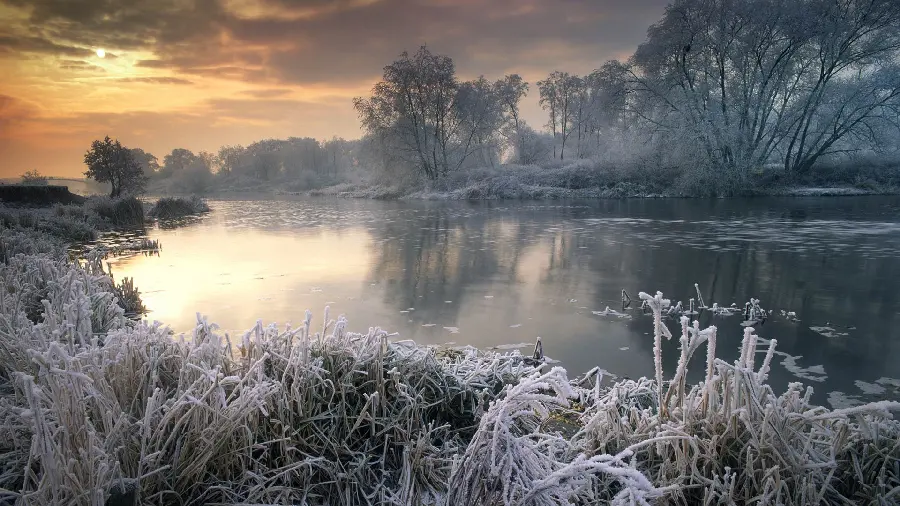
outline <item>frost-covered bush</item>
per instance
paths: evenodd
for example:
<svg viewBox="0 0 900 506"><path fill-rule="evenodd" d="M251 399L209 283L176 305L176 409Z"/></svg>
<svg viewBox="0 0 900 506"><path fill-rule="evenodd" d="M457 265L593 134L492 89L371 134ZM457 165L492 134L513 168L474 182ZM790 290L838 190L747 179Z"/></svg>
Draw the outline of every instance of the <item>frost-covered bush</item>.
<svg viewBox="0 0 900 506"><path fill-rule="evenodd" d="M195 195L189 198L177 197L168 197L160 198L152 207L149 212L150 216L160 219L171 219L208 212L210 210L205 201Z"/></svg>
<svg viewBox="0 0 900 506"><path fill-rule="evenodd" d="M43 208L12 208L0 206L0 227L10 229L31 230L69 242L78 241L87 241L95 238L95 220L91 220L88 216L77 216L70 214L59 214L54 210Z"/></svg>
<svg viewBox="0 0 900 506"><path fill-rule="evenodd" d="M139 227L144 225L145 219L143 204L140 200L134 197L124 197L114 198L102 196L96 196L88 199L86 207L101 217L103 221L111 225L121 227Z"/></svg>

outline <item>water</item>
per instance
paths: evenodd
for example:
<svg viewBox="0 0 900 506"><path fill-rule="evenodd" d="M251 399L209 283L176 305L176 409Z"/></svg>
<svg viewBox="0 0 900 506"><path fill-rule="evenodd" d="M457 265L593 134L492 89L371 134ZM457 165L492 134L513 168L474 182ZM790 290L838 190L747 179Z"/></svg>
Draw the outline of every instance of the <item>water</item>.
<svg viewBox="0 0 900 506"><path fill-rule="evenodd" d="M770 380L778 392L793 380L813 386L817 402L843 406L862 401L900 398L900 296L900 197L847 197L727 200L619 200L576 202L390 202L336 199L210 200L211 213L200 219L147 231L163 245L161 255L123 257L112 261L115 276L133 276L152 318L169 324L176 332L190 332L199 311L232 335L239 335L257 321L299 324L309 308L320 325L325 305L330 306L332 318L345 313L355 331L376 325L423 344L452 343L486 348L531 343L541 335L547 355L562 362L572 376L598 366L618 376L653 376L651 318L633 307L625 317L593 314L607 307L620 310L622 288L636 300L638 292L659 290L674 301L694 298L697 282L707 305L742 305L753 296L775 314L757 332L764 339L778 338L779 347ZM719 326L718 356L735 360L742 335L741 316L717 317L701 313L700 322ZM671 377L678 355L676 338L664 345L664 371ZM799 323L780 316L780 310L796 312ZM703 356L698 358L691 375L701 376ZM677 321L667 323L677 335Z"/></svg>

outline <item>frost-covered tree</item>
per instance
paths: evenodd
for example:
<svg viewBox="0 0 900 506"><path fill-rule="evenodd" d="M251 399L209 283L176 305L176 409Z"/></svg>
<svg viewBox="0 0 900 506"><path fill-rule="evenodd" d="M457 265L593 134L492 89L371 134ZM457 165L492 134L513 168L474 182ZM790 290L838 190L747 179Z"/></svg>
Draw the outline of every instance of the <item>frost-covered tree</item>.
<svg viewBox="0 0 900 506"><path fill-rule="evenodd" d="M111 197L118 197L124 194L135 194L143 192L146 185L146 178L141 167L134 158L131 151L116 140L111 139L107 136L102 141L98 140L93 141L91 147L84 156L84 161L88 168L84 175L99 182L107 182L111 184Z"/></svg>
<svg viewBox="0 0 900 506"><path fill-rule="evenodd" d="M486 153L496 142L498 133L502 125L502 111L496 93L496 87L482 78L460 84L456 76L454 63L450 57L434 54L423 46L414 54L402 53L399 59L384 68L383 79L373 87L371 97L354 99L354 106L368 135L394 147L403 163L414 168L421 176L434 180L461 168L476 153Z"/></svg>
<svg viewBox="0 0 900 506"><path fill-rule="evenodd" d="M583 80L577 76L571 75L565 72L554 71L544 80L537 82L540 94L540 103L543 108L549 111L549 120L548 124L555 139L558 137L560 144L559 158L564 160L566 143L571 132L575 117L575 107L578 95L583 85ZM554 147L554 157L557 155Z"/></svg>
<svg viewBox="0 0 900 506"><path fill-rule="evenodd" d="M502 108L505 119L504 130L509 133L505 135L507 143L518 153L525 152L525 134L523 130L524 124L520 117L520 102L527 95L530 85L517 74L509 74L495 83L495 92Z"/></svg>
<svg viewBox="0 0 900 506"><path fill-rule="evenodd" d="M678 0L668 7L662 20L650 28L647 39L632 56L630 69L644 117L656 127L679 136L681 143L705 155L711 164L742 180L751 169L779 159L790 176L808 172L819 158L839 151L840 140L867 132L888 119L900 104L900 3L895 0L744 0Z"/></svg>

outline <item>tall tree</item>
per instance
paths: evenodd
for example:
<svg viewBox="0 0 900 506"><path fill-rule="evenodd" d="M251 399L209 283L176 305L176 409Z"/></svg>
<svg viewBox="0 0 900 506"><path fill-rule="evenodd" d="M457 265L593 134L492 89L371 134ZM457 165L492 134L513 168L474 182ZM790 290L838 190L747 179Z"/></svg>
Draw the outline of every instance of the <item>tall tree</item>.
<svg viewBox="0 0 900 506"><path fill-rule="evenodd" d="M559 134L560 144L560 150L559 155L560 159L564 159L566 142L571 132L571 127L573 122L578 93L582 86L583 81L577 76L571 75L565 72L554 71L544 80L537 82L540 94L540 103L543 108L549 110L550 116L548 124L555 139Z"/></svg>
<svg viewBox="0 0 900 506"><path fill-rule="evenodd" d="M518 74L510 74L495 83L495 92L500 102L503 112L505 116L507 125L512 127L512 132L515 137L511 143L515 148L516 153L520 154L525 152L525 133L523 129L523 125L520 119L520 102L527 95L529 88L529 84L522 79ZM523 163L521 159L518 162Z"/></svg>
<svg viewBox="0 0 900 506"><path fill-rule="evenodd" d="M118 140L113 140L106 136L102 141L98 140L93 141L91 147L84 156L84 161L88 168L84 175L99 182L109 182L111 186L111 197L118 197L123 194L133 194L143 192L146 184L146 178L140 166L134 158L130 149L121 145Z"/></svg>
<svg viewBox="0 0 900 506"><path fill-rule="evenodd" d="M461 84L457 79L452 59L446 56L433 54L424 46L413 55L403 52L399 59L385 67L382 80L375 85L369 98L355 98L354 104L364 128L369 136L383 146L392 146L402 161L427 178L436 179L462 167L472 155L489 149L500 127L496 120L498 108L492 87L484 78Z"/></svg>

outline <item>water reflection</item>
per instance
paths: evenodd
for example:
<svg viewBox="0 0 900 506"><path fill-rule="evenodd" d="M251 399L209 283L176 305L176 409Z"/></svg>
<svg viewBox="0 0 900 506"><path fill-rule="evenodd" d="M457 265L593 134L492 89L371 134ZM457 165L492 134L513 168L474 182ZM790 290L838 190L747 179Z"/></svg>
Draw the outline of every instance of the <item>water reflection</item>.
<svg viewBox="0 0 900 506"><path fill-rule="evenodd" d="M673 299L688 301L697 282L708 304L741 305L752 296L760 298L767 309L795 311L801 322L775 317L758 329L759 336L779 339L779 349L792 357L770 375L778 386L797 380L796 369L822 366L824 374L809 374L820 403L831 390L860 393L854 382L900 377L900 367L891 357L900 343L898 297L889 282L900 277L900 224L897 220L900 198L835 199L602 201L574 203L408 203L338 200L212 201L213 213L184 228L149 232L166 246L160 258L123 258L115 267L117 274L133 276L155 318L188 331L198 310L233 332L249 328L255 321L300 322L307 307L318 313L327 305L351 318L351 328L376 324L423 343L455 342L485 347L544 339L547 354L561 361L574 374L598 365L620 376L652 375L650 320L632 309L629 319L591 313L619 305L622 288L636 297L638 291L660 290ZM720 327L719 357L734 360L742 331L739 317L716 318L703 314L700 323ZM672 372L678 355L675 340L665 345L664 368ZM833 328L829 338L809 328Z"/></svg>

